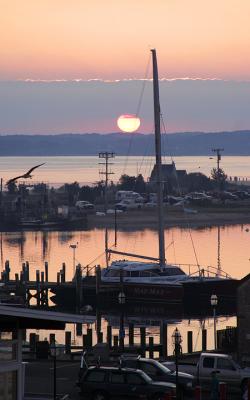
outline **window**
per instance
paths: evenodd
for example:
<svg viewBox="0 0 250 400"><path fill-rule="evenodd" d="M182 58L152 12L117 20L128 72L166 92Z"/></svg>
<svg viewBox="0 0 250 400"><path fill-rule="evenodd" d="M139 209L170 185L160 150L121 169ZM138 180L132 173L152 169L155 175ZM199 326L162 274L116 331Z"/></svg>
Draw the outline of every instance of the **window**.
<svg viewBox="0 0 250 400"><path fill-rule="evenodd" d="M141 385L145 384L144 380L143 379L139 374L133 373L128 373L127 376L127 382L128 384L137 385Z"/></svg>
<svg viewBox="0 0 250 400"><path fill-rule="evenodd" d="M121 362L123 363L122 364L127 368L137 369L137 360L125 360Z"/></svg>
<svg viewBox="0 0 250 400"><path fill-rule="evenodd" d="M203 361L203 367L206 368L214 368L214 358L212 357L205 357Z"/></svg>
<svg viewBox="0 0 250 400"><path fill-rule="evenodd" d="M120 372L111 372L110 378L110 382L114 384L124 384L125 382L125 375Z"/></svg>
<svg viewBox="0 0 250 400"><path fill-rule="evenodd" d="M230 371L235 370L235 369L230 360L222 358L218 358L217 361L217 368L219 369L230 370L232 370Z"/></svg>
<svg viewBox="0 0 250 400"><path fill-rule="evenodd" d="M11 340L10 338L6 337L3 335L1 335L0 342L0 361L5 361L16 360L17 354L17 340Z"/></svg>
<svg viewBox="0 0 250 400"><path fill-rule="evenodd" d="M86 381L91 382L104 382L105 380L105 371L99 370L94 370L89 372L86 378Z"/></svg>
<svg viewBox="0 0 250 400"><path fill-rule="evenodd" d="M153 365L149 363L142 362L141 364L140 362L140 368L147 374L156 376L157 374L157 368Z"/></svg>

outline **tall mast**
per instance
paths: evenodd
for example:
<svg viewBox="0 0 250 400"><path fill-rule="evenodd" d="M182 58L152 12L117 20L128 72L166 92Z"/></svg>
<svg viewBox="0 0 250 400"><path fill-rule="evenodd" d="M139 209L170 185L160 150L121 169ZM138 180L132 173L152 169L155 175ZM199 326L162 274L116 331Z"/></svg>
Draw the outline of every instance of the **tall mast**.
<svg viewBox="0 0 250 400"><path fill-rule="evenodd" d="M157 195L157 201L158 223L158 228L159 250L159 258L160 266L163 267L166 261L165 256L165 250L164 227L164 223L163 200L163 191L162 172L161 149L161 139L160 116L160 108L159 93L158 70L157 63L156 50L152 49L153 75L153 82L154 104L154 113L155 135L155 147L156 161Z"/></svg>

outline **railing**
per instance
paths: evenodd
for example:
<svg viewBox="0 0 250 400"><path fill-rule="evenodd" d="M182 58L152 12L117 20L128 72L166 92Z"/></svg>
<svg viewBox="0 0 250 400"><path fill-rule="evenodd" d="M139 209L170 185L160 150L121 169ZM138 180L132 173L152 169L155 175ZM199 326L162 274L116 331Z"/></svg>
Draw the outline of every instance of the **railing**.
<svg viewBox="0 0 250 400"><path fill-rule="evenodd" d="M222 270L217 267L211 266L209 266L203 267L198 264L183 264L179 263L173 265L183 268L188 267L188 274L189 276L193 276L197 274L201 277L203 277L208 276L206 277L213 276L219 276L225 278L231 278L231 276L229 274ZM197 270L193 272L191 272L191 268L197 268Z"/></svg>

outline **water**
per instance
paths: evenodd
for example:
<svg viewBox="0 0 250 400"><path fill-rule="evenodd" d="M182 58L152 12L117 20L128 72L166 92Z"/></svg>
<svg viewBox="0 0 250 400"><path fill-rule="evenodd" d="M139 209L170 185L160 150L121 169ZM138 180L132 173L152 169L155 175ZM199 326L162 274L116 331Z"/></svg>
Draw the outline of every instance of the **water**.
<svg viewBox="0 0 250 400"><path fill-rule="evenodd" d="M1 237L1 265L3 266L4 260L10 259L11 275L20 271L22 262L29 261L31 279L35 277L35 269L44 269L44 261L49 261L49 278L54 280L62 262L66 262L67 269L66 278L71 280L73 273L73 253L70 244L79 243L76 252L76 261L84 265L91 263L105 265L103 252L104 248L104 229L93 229L88 231L62 232L2 232ZM250 233L246 230L249 225L237 225L239 226L214 227L207 229L196 229L191 231L192 236L199 263L206 266L211 265L216 266L218 261L218 228L220 236L220 263L223 269L232 276L239 279L248 274L250 269L249 254ZM164 318L168 323L168 352L172 355L171 335L177 325L184 338L183 351L186 350L187 342L186 337L188 329L194 332L194 350L201 350L201 329L206 327L208 336L208 350L213 348L213 318L197 319L181 319L169 318L167 314ZM133 231L121 231L118 235L118 246L119 250L129 251L141 254L157 255L157 236L156 231L148 229ZM172 228L165 231L168 249L167 250L168 261L187 264L196 262L191 242L190 233L187 229ZM159 342L159 333L162 320L155 315L141 316L139 312L137 316L127 315L125 319L126 337L124 343L128 343L128 322L134 322L136 327L136 340L139 341L139 326L147 326L148 336L154 336L155 343ZM105 339L107 323L111 323L113 327L113 334L119 334L119 315L112 315L108 313L103 315L101 323ZM231 316L223 316L217 318L217 328L222 329L228 326L236 326L236 318ZM91 326L95 334L96 324L95 315L92 315L89 322L83 325L83 333L86 333L86 329ZM77 337L73 326L68 325L65 330L71 330L74 343L78 345L82 344L82 337ZM64 332L56 332L56 338L59 343L64 343ZM43 339L48 336L48 331L39 331L40 337ZM112 242L114 232L110 231L110 242ZM94 344L97 338L94 333ZM92 261L100 256L97 261Z"/></svg>
<svg viewBox="0 0 250 400"><path fill-rule="evenodd" d="M88 264L94 265L98 264L105 265L104 250L104 229L94 229L86 231L52 231L4 232L0 233L0 266L3 267L5 260L10 260L12 274L20 271L22 262L29 261L31 278L35 278L35 269L43 269L45 260L49 262L50 279L55 281L57 272L61 267L61 263L65 262L67 267L66 278L71 280L73 273L73 252L69 244L77 244L76 255L76 262L84 266ZM168 262L186 264L196 264L195 252L199 265L217 267L219 255L219 262L223 270L233 277L239 279L248 274L250 269L250 257L249 250L250 238L249 225L238 225L236 226L215 227L203 229L187 229L173 228L165 230L167 253ZM143 229L132 231L119 231L118 236L118 250L144 255L157 256L158 249L157 232L151 229ZM114 231L110 230L109 239L111 245L114 241ZM193 240L195 253L192 244ZM188 270L188 265L184 269Z"/></svg>
<svg viewBox="0 0 250 400"><path fill-rule="evenodd" d="M33 182L43 181L55 186L61 185L64 183L71 183L76 181L82 184L92 184L104 178L99 173L103 168L99 163L101 160L96 156L61 156L59 157L0 157L0 176L5 181L23 173L33 166L43 163L46 164L34 171L33 178ZM111 179L116 183L122 174L135 175L141 173L145 178L149 177L154 163L154 157L149 157L135 156L127 157L116 156L111 167L112 172ZM185 169L189 172L201 172L209 176L212 168L216 166L216 160L214 156L212 160L207 156L195 157L191 156L185 157L175 157L176 169ZM233 176L248 178L250 177L250 156L222 156L221 166L229 176ZM163 157L163 162L167 163L171 162L170 158Z"/></svg>

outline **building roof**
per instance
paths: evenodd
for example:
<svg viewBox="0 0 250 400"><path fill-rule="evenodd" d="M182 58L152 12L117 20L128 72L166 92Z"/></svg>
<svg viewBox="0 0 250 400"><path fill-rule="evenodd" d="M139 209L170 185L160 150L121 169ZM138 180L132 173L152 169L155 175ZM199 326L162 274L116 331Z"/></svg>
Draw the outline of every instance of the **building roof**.
<svg viewBox="0 0 250 400"><path fill-rule="evenodd" d="M96 317L85 315L62 313L51 311L38 310L34 309L19 307L8 306L0 305L0 326L3 325L10 326L14 324L18 323L20 328L24 328L59 329L64 329L66 323L79 323L81 324L94 322L95 318Z"/></svg>

